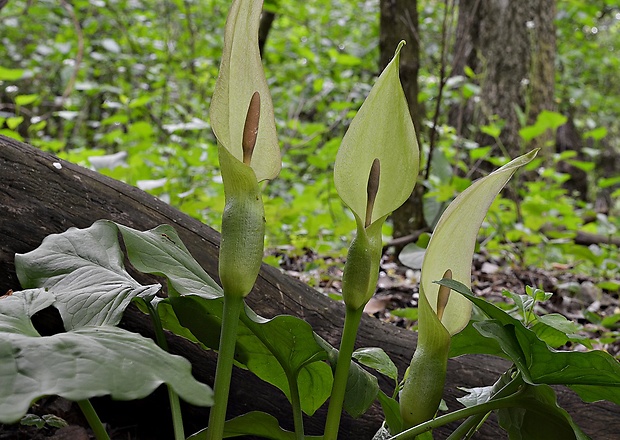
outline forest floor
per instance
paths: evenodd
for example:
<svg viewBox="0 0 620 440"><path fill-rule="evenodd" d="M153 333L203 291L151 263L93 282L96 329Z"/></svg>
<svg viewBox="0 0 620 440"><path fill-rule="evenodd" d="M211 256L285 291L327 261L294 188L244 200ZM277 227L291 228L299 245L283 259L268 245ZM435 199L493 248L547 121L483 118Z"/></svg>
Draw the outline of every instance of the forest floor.
<svg viewBox="0 0 620 440"><path fill-rule="evenodd" d="M604 350L620 359L620 301L618 291L604 290L597 286L597 280L585 275L575 274L566 267L555 267L551 270L513 267L484 255L476 254L472 268L472 292L510 310L512 302L503 292L507 290L517 294L524 294L526 286L532 286L554 294L549 301L537 304L536 314L558 313L579 324L578 334L591 341L592 348ZM407 268L396 262L394 258L387 256L382 261L377 292L364 309L366 313L384 321L405 328L415 328L415 313L411 310L417 307L419 272ZM32 418L40 426L0 425L0 440L91 440L93 436L75 403L56 397L45 397L31 408ZM300 280L335 299L339 299L340 295L343 261L318 255L309 250L292 256L282 252L271 253L280 261L280 268L283 272ZM111 439L134 439L130 428L110 427ZM561 349L585 351L586 347L581 344L568 344ZM54 427L56 419L49 419L51 413L68 423L65 427Z"/></svg>
<svg viewBox="0 0 620 440"><path fill-rule="evenodd" d="M523 296L528 285L553 294L548 301L537 303L535 313L539 315L557 313L578 324L576 333L590 341L592 349L604 350L620 359L620 289L606 290L597 285L599 280L584 274L573 273L570 267L557 265L549 270L516 267L483 254L475 254L472 269L472 283L471 288L474 293L507 310L514 309L514 302L505 295L505 290ZM365 312L382 320L404 328L415 328L415 321L407 318L416 316L409 311L417 306L420 272L405 267L390 256L384 256L381 266L377 292L366 306ZM276 252L282 271L312 286L319 291L335 299L340 298L343 261L330 258L323 258L308 250L306 253L292 257ZM569 343L560 349L584 351L590 349L581 344ZM620 286L620 279L615 279L609 285Z"/></svg>

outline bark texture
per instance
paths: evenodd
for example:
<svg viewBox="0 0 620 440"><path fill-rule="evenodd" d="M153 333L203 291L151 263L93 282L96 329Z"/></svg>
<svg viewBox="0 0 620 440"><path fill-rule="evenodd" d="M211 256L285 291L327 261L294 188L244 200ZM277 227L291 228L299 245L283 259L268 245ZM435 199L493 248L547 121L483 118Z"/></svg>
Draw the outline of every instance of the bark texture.
<svg viewBox="0 0 620 440"><path fill-rule="evenodd" d="M392 58L396 47L402 39L408 43L401 49L400 66L401 81L415 128L419 138L421 115L421 107L418 102L418 79L420 42L418 32L418 23L417 0L380 0L380 35L379 39L380 55L379 67L382 71ZM391 215L394 237L404 236L427 227L423 214L423 187L418 185L409 199Z"/></svg>
<svg viewBox="0 0 620 440"><path fill-rule="evenodd" d="M554 110L554 67L556 47L554 20L555 14L555 0L529 0L517 1L495 0L488 1L474 0L460 0L459 5L459 15L453 65L453 75L464 75L464 66L469 66L481 79L480 103L476 105L471 101L451 110L451 124L455 126L460 134L467 135L470 125L477 127L493 122L494 115L505 122L500 136L501 146L512 157L522 154L524 147L518 132L524 122L531 125L542 110ZM475 139L482 145L494 145L496 140L481 134ZM529 147L543 146L552 134L535 139ZM520 121L520 113L525 115L525 121Z"/></svg>
<svg viewBox="0 0 620 440"><path fill-rule="evenodd" d="M140 190L64 161L25 144L0 136L0 239L0 292L20 288L14 269L14 254L27 252L39 246L45 235L62 232L71 227L87 228L96 220L106 218L144 231L163 223L172 224L190 251L200 264L216 279L219 236L215 231ZM269 318L284 313L299 316L311 324L318 333L334 345L338 344L344 313L342 306L298 281L280 273L277 269L264 265L254 290L247 298L249 305L259 314ZM145 420L155 427L137 427L138 438L167 439L172 437L166 424L168 419L164 392L158 392L152 397L140 402L113 402L104 399L97 402L104 422L135 425L137 420ZM289 420L290 407L285 398L274 388L261 382L248 372L235 369L228 415L233 416L252 410L264 410L279 418L283 426L291 428ZM592 438L602 440L615 439L620 431L619 407L608 403L584 404L574 393L559 387L558 394L561 403ZM459 408L453 398L462 394L456 386L472 387L490 385L507 366L506 362L483 356L469 356L450 360L445 397L450 408ZM407 367L415 346L415 333L364 316L359 334L357 346L381 346L392 357L402 373ZM194 375L203 382L212 384L215 368L215 355L173 335L168 335L172 352L183 355L192 362ZM344 417L340 439L370 439L382 422L381 410L375 405L367 414L355 421L348 417ZM134 308L129 308L121 324L126 328L147 335L153 335L148 319ZM186 414L187 432L192 432L206 425L207 415L205 409L189 408ZM322 408L314 417L306 421L308 435L322 433L326 410ZM486 424L477 438L482 439L507 438L494 423ZM39 325L51 332L59 325L53 313L39 317ZM437 430L436 438L445 439L453 427ZM380 385L391 394L391 382L381 376ZM143 282L154 282L152 278L144 276L136 278ZM158 423L152 423L154 414Z"/></svg>

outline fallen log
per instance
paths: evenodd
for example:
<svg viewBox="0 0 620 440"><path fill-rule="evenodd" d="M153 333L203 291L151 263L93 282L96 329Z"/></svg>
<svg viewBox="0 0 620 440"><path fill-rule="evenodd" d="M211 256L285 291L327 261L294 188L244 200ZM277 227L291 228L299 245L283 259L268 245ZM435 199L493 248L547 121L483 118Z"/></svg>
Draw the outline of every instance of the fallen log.
<svg viewBox="0 0 620 440"><path fill-rule="evenodd" d="M99 219L106 218L143 231L164 223L173 225L196 260L217 280L217 261L219 236L214 230L140 190L52 156L26 144L0 136L0 281L0 292L20 289L14 266L14 253L25 253L37 247L46 235L63 232L70 227L86 228ZM317 333L334 345L338 345L344 314L343 306L272 267L264 264L254 290L247 298L248 303L260 316L271 317L280 314L290 314L300 317L310 323ZM229 412L230 417L252 410L266 411L278 417L283 426L290 428L288 402L277 390L255 378L251 373L237 369L233 378ZM566 388L557 388L560 404L571 414L576 422L594 439L615 439L620 431L620 408L607 402L586 404ZM483 356L467 356L450 360L445 397L449 408L459 408L455 398L463 394L456 386L469 387L491 385L508 364L500 359ZM357 347L378 346L384 348L403 374L415 347L415 333L364 316L358 337ZM141 438L171 438L169 430L161 426L168 417L165 407L165 393L156 393L155 397L136 403L98 401L104 421L114 424L135 423L141 412L151 424L156 413L156 431L143 431ZM179 337L168 335L172 352L183 355L192 362L195 378L212 385L216 356ZM375 405L358 420L344 417L340 435L344 439L369 439L380 426L382 417L379 407ZM122 323L125 328L152 336L149 319L133 308L129 308ZM206 425L207 409L189 408L185 415L189 433ZM326 411L324 406L313 417L306 420L307 434L321 434ZM486 423L476 439L497 439L507 437L495 423ZM41 318L44 325L54 332L54 315ZM390 394L393 386L388 379L380 377L380 386ZM454 425L437 430L436 438L446 438ZM140 281L153 282L147 276L137 277Z"/></svg>

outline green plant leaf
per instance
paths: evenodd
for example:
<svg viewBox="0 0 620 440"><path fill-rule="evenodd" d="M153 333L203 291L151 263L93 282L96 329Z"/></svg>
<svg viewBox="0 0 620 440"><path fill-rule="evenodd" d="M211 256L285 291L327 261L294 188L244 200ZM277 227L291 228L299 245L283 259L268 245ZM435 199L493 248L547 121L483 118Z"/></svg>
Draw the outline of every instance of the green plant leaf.
<svg viewBox="0 0 620 440"><path fill-rule="evenodd" d="M496 340L485 337L477 330L474 327L475 322L470 321L466 327L462 331L457 334L452 336L450 345L449 358L457 357L462 355L471 354L486 354L494 356L503 357L508 359L507 355L503 352Z"/></svg>
<svg viewBox="0 0 620 440"><path fill-rule="evenodd" d="M459 387L458 389L467 393L464 397L456 398L456 400L466 407L469 407L484 403L490 400L493 394L494 386L486 386L484 387L479 387L471 388Z"/></svg>
<svg viewBox="0 0 620 440"><path fill-rule="evenodd" d="M416 243L408 243L402 250L398 257L402 264L413 269L418 270L422 268L422 265L426 251L426 249L418 246Z"/></svg>
<svg viewBox="0 0 620 440"><path fill-rule="evenodd" d="M68 426L68 422L61 418L52 414L47 414L42 416L42 418L45 422L48 425L55 428L60 428Z"/></svg>
<svg viewBox="0 0 620 440"><path fill-rule="evenodd" d="M418 308L408 307L406 308L400 308L389 311L391 315L404 318L412 321L416 321L418 318Z"/></svg>
<svg viewBox="0 0 620 440"><path fill-rule="evenodd" d="M557 404L555 393L552 388L546 385L526 386L524 390L520 392L518 399L520 403L519 407L498 409L497 412L500 426L507 431L511 440L585 440L589 439L572 420L569 414Z"/></svg>
<svg viewBox="0 0 620 440"><path fill-rule="evenodd" d="M590 138L594 140L600 140L606 136L607 136L608 131L606 127L597 127L596 129L590 130L583 134L584 138Z"/></svg>
<svg viewBox="0 0 620 440"><path fill-rule="evenodd" d="M352 356L358 362L383 374L392 379L398 384L398 372L396 366L383 349L376 347L368 347L366 348L362 348L355 351Z"/></svg>
<svg viewBox="0 0 620 440"><path fill-rule="evenodd" d="M115 224L107 221L98 221L88 228L84 229L71 228L61 234L54 234L46 237L38 248L26 254L16 254L15 258L16 272L23 288L43 287L49 290L56 299L54 305L59 311L66 330L82 327L88 325L117 325L125 309L134 297L152 298L160 289L161 285L142 286L128 274L123 265L123 255L117 239L118 231Z"/></svg>
<svg viewBox="0 0 620 440"><path fill-rule="evenodd" d="M0 81L14 81L20 79L24 75L25 71L26 70L19 69L15 69L5 68L0 66Z"/></svg>
<svg viewBox="0 0 620 440"><path fill-rule="evenodd" d="M492 319L476 323L473 325L484 336L495 339L500 346L521 372L525 381L531 384L565 385L574 390L584 401L591 402L605 399L620 405L620 362L604 351L572 352L555 350L539 339L534 331L526 327L522 323L494 305L473 295L468 287L456 281L444 279L438 282L449 287L470 300Z"/></svg>
<svg viewBox="0 0 620 440"><path fill-rule="evenodd" d="M434 280L441 279L446 270L450 269L454 280L460 281L469 286L471 278L471 264L477 235L486 214L494 198L517 170L531 161L537 155L537 149L525 155L520 156L487 176L476 181L453 201L444 212L438 222L427 248L422 267L421 290L426 296L431 307L436 311L437 303L438 286L433 284ZM471 313L471 304L466 298L451 294L441 321L452 336L467 326Z"/></svg>
<svg viewBox="0 0 620 440"><path fill-rule="evenodd" d="M258 436L262 438L274 440L296 440L297 438L294 432L287 431L281 428L277 419L268 413L253 411L229 420L225 422L224 433L223 438L230 438L242 436ZM190 436L187 440L207 440L207 430L206 428ZM323 436L305 436L305 440L321 440Z"/></svg>
<svg viewBox="0 0 620 440"><path fill-rule="evenodd" d="M547 110L542 110L537 117L536 124L539 124L554 130L567 122L568 118L564 115L560 113Z"/></svg>
<svg viewBox="0 0 620 440"><path fill-rule="evenodd" d="M404 42L400 43L394 57L382 73L347 130L337 154L334 170L334 182L339 195L360 220L365 218L367 205L367 184L371 168L375 158L380 160L380 180L372 214L371 223L387 215L397 208L410 196L418 174L419 160L418 146L413 124L399 78L399 53Z"/></svg>
<svg viewBox="0 0 620 440"><path fill-rule="evenodd" d="M326 353L315 341L311 327L304 321L291 316L278 316L270 320L259 317L247 307L239 325L235 355L235 359L263 380L281 389L286 395L290 396L289 383L286 375L298 376L298 384L302 408L310 416L325 402L331 390L332 378L329 366L318 360L326 359ZM186 295L168 299L173 307L180 324L188 329L196 339L209 348L218 350L223 302L223 298L210 298L197 295Z"/></svg>
<svg viewBox="0 0 620 440"><path fill-rule="evenodd" d="M210 279L189 253L174 230L167 226L160 226L150 231L140 232L120 225L130 261L138 270L148 273L153 273L166 277L179 296L158 302L158 312L165 328L207 347L216 349L219 343L219 330L221 322L222 297L208 292L194 295L203 283ZM274 332L274 341L282 337L295 339L295 345L291 349L290 342L274 348L282 359L291 357L287 368L291 371L299 370L299 381L302 409L310 415L325 401L331 391L332 376L328 366L320 362L306 363L322 358L326 352L316 351L316 344L307 337L318 338L304 321L290 316L277 317L272 320L265 320L246 307L239 330L237 350L237 360L242 363L252 359L248 368L263 379L288 393L288 385L285 372L273 354L258 337L268 340ZM378 387L376 378L354 364L351 369L352 383L356 384L345 402L345 406L351 414L358 416L364 413L375 399ZM332 359L337 359L337 350L320 338L318 342L322 350L330 351ZM141 237L147 240L144 244L140 242Z"/></svg>
<svg viewBox="0 0 620 440"><path fill-rule="evenodd" d="M141 272L166 277L168 282L168 294L172 296L191 293L202 294L215 297L219 297L223 295L221 288L204 270L192 256L181 240L174 228L168 225L161 225L148 231L138 231L123 225L117 224L124 240L129 260L135 269Z"/></svg>
<svg viewBox="0 0 620 440"><path fill-rule="evenodd" d="M85 327L41 338L31 324L25 325L32 315L54 301L54 294L41 288L22 291L0 299L0 374L3 379L0 383L0 423L15 423L26 413L33 400L45 395L56 395L72 400L81 400L96 396L109 395L115 399L127 400L145 397L163 383L167 383L185 400L195 405L207 406L212 404L212 393L209 387L196 381L191 375L191 365L186 359L165 352L149 339L128 331L107 325Z"/></svg>
<svg viewBox="0 0 620 440"><path fill-rule="evenodd" d="M39 99L39 95L37 94L29 94L27 95L19 95L15 97L15 104L18 106L23 106L28 105L33 103Z"/></svg>
<svg viewBox="0 0 620 440"><path fill-rule="evenodd" d="M578 324L569 320L562 315L558 314L549 314L547 315L539 316L536 323L532 326L532 330L536 333L539 338L547 343L551 347L556 348L564 345L567 341L580 342L587 345L589 341L586 336L581 336L577 334L583 327Z"/></svg>
<svg viewBox="0 0 620 440"><path fill-rule="evenodd" d="M400 413L400 407L398 401L388 396L381 390L378 395L378 399L383 411L386 423L391 433L400 433L403 429L403 424L402 419Z"/></svg>
<svg viewBox="0 0 620 440"><path fill-rule="evenodd" d="M376 399L380 391L377 378L362 368L354 362L351 362L349 372L345 397L343 407L346 412L353 417L356 418L364 414ZM317 341L328 354L328 360L334 371L338 360L338 350L331 346L328 342L316 335Z"/></svg>
<svg viewBox="0 0 620 440"><path fill-rule="evenodd" d="M44 425L45 427L45 420L44 420L40 417L34 414L27 414L20 420L20 424L26 426L35 426L39 429L43 428Z"/></svg>
<svg viewBox="0 0 620 440"><path fill-rule="evenodd" d="M211 125L219 143L237 159L243 162L242 140L247 112L252 95L257 91L260 95L260 114L257 139L252 158L251 165L259 182L266 179L273 179L279 172L281 165L279 146L276 133L274 112L271 97L263 69L258 46L258 30L263 1L235 0L231 6L226 24L223 53L219 73L211 103L210 112Z"/></svg>

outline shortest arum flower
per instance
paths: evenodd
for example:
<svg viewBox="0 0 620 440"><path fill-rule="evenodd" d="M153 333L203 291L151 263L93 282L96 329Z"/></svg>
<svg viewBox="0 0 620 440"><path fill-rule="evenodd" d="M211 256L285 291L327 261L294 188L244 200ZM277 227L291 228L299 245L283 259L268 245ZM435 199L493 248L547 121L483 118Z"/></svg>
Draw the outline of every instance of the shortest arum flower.
<svg viewBox="0 0 620 440"><path fill-rule="evenodd" d="M493 200L517 170L534 159L538 149L513 160L489 175L476 181L453 201L443 213L434 231L427 248L422 266L420 289L418 331L418 342L400 396L400 407L404 428L412 427L433 418L441 400L445 379L451 337L462 330L470 320L472 305L469 300L458 294L450 295L450 289L433 282L443 278L454 279L469 287L471 283L471 265L478 231ZM407 266L407 258L401 257L401 261Z"/></svg>

